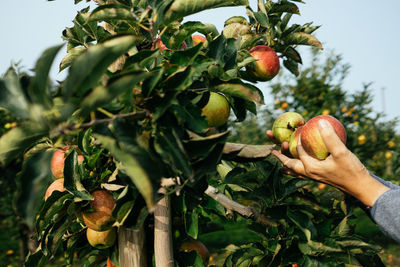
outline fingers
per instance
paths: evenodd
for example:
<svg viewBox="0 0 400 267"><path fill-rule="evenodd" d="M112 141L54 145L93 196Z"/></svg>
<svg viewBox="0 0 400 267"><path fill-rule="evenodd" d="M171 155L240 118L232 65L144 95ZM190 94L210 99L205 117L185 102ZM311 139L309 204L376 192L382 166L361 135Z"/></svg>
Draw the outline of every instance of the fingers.
<svg viewBox="0 0 400 267"><path fill-rule="evenodd" d="M324 120L319 120L318 125L319 123L319 131L324 142L328 150L333 157L336 157L342 155L342 153L346 151L347 149L346 147L339 137L336 133L332 126L328 121Z"/></svg>
<svg viewBox="0 0 400 267"><path fill-rule="evenodd" d="M290 158L275 150L271 152L273 153L272 154L280 160L283 165L289 169L290 169L296 173L301 175L305 175L305 172L303 164L300 160Z"/></svg>

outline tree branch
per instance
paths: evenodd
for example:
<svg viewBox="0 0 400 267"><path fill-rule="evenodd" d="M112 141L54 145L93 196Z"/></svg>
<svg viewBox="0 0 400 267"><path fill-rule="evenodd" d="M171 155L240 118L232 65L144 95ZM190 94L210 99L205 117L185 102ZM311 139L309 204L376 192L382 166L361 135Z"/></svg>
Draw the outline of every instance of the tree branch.
<svg viewBox="0 0 400 267"><path fill-rule="evenodd" d="M208 186L204 193L216 201L228 210L238 213L244 217L252 219L257 222L269 226L277 226L277 223L267 218L252 207L243 205L229 198L215 187L208 185ZM161 185L166 187L177 186L177 178L161 178Z"/></svg>
<svg viewBox="0 0 400 267"><path fill-rule="evenodd" d="M135 119L141 119L146 117L148 112L144 111L138 111L136 112L126 113L114 115L113 117L105 119L91 120L90 122L84 123L78 124L80 123L74 124L65 124L61 125L56 128L55 128L53 132L55 136L62 134L78 129L86 129L94 126L99 124L110 123L118 119L125 118L129 117Z"/></svg>
<svg viewBox="0 0 400 267"><path fill-rule="evenodd" d="M212 198L227 209L230 210L234 211L239 214L246 218L248 218L252 219L257 222L268 226L277 226L277 223L270 220L251 207L243 205L234 201L226 196L226 195L222 193L216 188L209 185L207 189L205 190L205 194Z"/></svg>

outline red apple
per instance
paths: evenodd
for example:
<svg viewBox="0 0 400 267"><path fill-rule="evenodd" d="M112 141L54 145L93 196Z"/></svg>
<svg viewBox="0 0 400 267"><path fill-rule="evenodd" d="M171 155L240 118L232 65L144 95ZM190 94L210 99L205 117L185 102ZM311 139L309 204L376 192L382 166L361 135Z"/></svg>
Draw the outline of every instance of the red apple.
<svg viewBox="0 0 400 267"><path fill-rule="evenodd" d="M274 137L278 143L289 142L292 134L295 130L296 129L301 126L304 125L305 121L303 117L298 113L294 112L285 112L276 119L273 125L272 130Z"/></svg>
<svg viewBox="0 0 400 267"><path fill-rule="evenodd" d="M56 179L64 178L64 174L63 171L64 169L65 153L69 148L69 146L65 146L60 149L56 150L53 155L51 161L51 171L53 175ZM78 155L78 163L81 163L84 159L85 158L81 155Z"/></svg>
<svg viewBox="0 0 400 267"><path fill-rule="evenodd" d="M289 141L289 151L291 155L295 158L300 158L298 157L297 146L303 126L302 126L298 128L292 133L292 134Z"/></svg>
<svg viewBox="0 0 400 267"><path fill-rule="evenodd" d="M210 92L210 96L208 102L202 109L202 116L205 116L208 124L208 127L218 127L224 125L227 121L229 117L230 113L230 107L229 103L225 97L221 94L213 92Z"/></svg>
<svg viewBox="0 0 400 267"><path fill-rule="evenodd" d="M268 81L275 77L278 74L280 67L279 59L275 51L271 48L265 45L258 45L254 47L249 51L250 55L257 61L253 64L249 64L247 67L247 72L252 76L258 80L263 81Z"/></svg>
<svg viewBox="0 0 400 267"><path fill-rule="evenodd" d="M192 34L192 39L193 45L197 45L197 44L206 42L207 41L206 37L202 36L203 35L194 34L193 36Z"/></svg>
<svg viewBox="0 0 400 267"><path fill-rule="evenodd" d="M51 182L50 186L47 189L45 193L45 195L44 199L47 200L51 195L54 191L58 191L63 192L67 189L64 188L64 180L63 178L55 180L52 184Z"/></svg>
<svg viewBox="0 0 400 267"><path fill-rule="evenodd" d="M319 120L323 119L329 122L333 127L336 133L344 144L346 143L346 132L344 126L335 118L329 115L320 115L311 119L302 127L301 136L301 142L304 149L308 154L315 158L322 160L326 158L329 154L328 150L325 145L319 131L318 122Z"/></svg>

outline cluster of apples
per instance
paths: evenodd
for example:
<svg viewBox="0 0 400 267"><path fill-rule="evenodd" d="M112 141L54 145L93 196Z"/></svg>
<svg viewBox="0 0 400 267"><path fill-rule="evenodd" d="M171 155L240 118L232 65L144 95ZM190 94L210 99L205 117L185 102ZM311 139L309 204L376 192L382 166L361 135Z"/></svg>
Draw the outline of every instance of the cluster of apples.
<svg viewBox="0 0 400 267"><path fill-rule="evenodd" d="M335 117L328 115L320 115L313 118L306 122L304 118L299 113L293 112L286 112L279 116L275 121L273 125L272 130L274 137L278 143L289 142L289 152L294 158L298 158L297 146L300 138L301 138L301 143L305 151L311 156L322 161L330 154L320 134L318 123L319 120L323 119L329 122L342 142L346 144L346 132L344 127Z"/></svg>
<svg viewBox="0 0 400 267"><path fill-rule="evenodd" d="M115 220L112 214L116 201L107 190L100 189L92 192L91 194L94 199L89 202L90 208L90 212L84 212L77 214L77 217L84 222L87 227L86 234L89 244L94 247L102 249L110 247L115 243L117 234L116 228L112 226ZM55 151L52 157L50 167L52 173L55 181L47 188L44 199L47 200L55 190L62 192L66 190L64 186L64 169L66 153L70 148L69 146L65 146ZM83 155L78 155L78 163L82 163L84 159Z"/></svg>

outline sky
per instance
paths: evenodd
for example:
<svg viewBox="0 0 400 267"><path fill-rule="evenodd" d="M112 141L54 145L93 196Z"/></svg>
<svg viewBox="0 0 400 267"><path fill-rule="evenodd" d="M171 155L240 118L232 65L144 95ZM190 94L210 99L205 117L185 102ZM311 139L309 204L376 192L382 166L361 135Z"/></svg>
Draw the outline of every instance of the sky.
<svg viewBox="0 0 400 267"><path fill-rule="evenodd" d="M364 83L372 83L370 88L373 90L375 111L387 114L386 120L400 117L400 87L398 81L400 77L400 51L398 47L400 40L400 23L397 12L400 8L400 0L388 0L381 2L374 0L304 0L305 4L298 3L301 16L293 16L291 22L302 24L309 22L322 26L314 33L324 46L324 50L320 52L323 56L333 51L343 57L343 63L349 64L351 68L348 76L344 82L344 88L350 92L361 90ZM36 0L3 0L2 8L3 12L0 18L0 74L4 73L12 62L18 62L27 69L33 68L36 60L46 48L62 43L61 35L65 27L71 27L77 11L89 5L85 1L75 6L73 0L58 0L54 1ZM184 21L195 20L216 25L218 29L222 30L224 22L227 18L237 15L246 16L244 7L222 8L203 12L187 17ZM67 51L63 50L59 55L51 72L51 79L64 79L66 72L58 73L58 64ZM256 5L257 0L249 0L252 7ZM303 60L306 66L307 60L303 54ZM264 85L257 84L262 90Z"/></svg>

